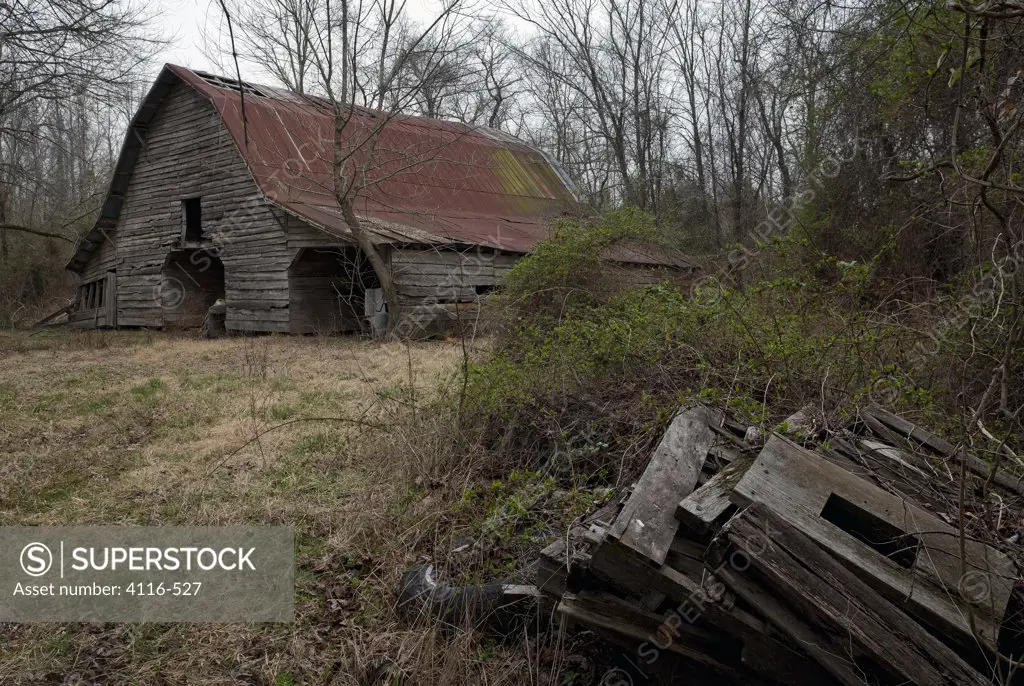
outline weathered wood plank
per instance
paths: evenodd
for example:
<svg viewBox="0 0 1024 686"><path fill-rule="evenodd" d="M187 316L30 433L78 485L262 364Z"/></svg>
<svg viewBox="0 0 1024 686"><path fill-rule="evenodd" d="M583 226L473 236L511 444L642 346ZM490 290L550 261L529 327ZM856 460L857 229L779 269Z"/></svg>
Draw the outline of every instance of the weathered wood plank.
<svg viewBox="0 0 1024 686"><path fill-rule="evenodd" d="M438 284L427 286L412 286L401 284L395 284L399 294L420 300L429 299L435 302L450 302L455 301L464 302L475 301L479 296L473 288L464 288L448 285Z"/></svg>
<svg viewBox="0 0 1024 686"><path fill-rule="evenodd" d="M772 435L755 462L733 490L735 504L762 503L838 557L891 600L968 648L978 641L993 650L1015 575L1011 564L1003 554L975 540L964 541L968 559L962 562L959 555L960 541L956 531L939 518L904 499L884 491L778 435ZM964 580L976 576L984 582L986 593L977 597L964 590ZM972 631L970 617L976 618L976 631Z"/></svg>
<svg viewBox="0 0 1024 686"><path fill-rule="evenodd" d="M869 416L904 438L911 439L929 448L940 455L951 455L955 449L953 445L935 434L915 425L911 422L876 405L872 405L860 411L862 417Z"/></svg>
<svg viewBox="0 0 1024 686"><path fill-rule="evenodd" d="M665 618L644 610L609 594L584 592L576 595L569 594L564 597L558 607L558 612L569 618L591 626L601 627L625 636L650 643L659 640L659 630L667 634L667 651L675 653L700 664L712 667L721 674L738 680L743 683L757 683L756 677L741 666L735 658L741 649L737 643L717 632L689 624L673 624L674 636L667 628L661 629Z"/></svg>
<svg viewBox="0 0 1024 686"><path fill-rule="evenodd" d="M656 567L638 556L614 539L609 538L594 552L589 564L590 570L598 577L628 593L638 591L656 591L678 603L676 612L688 622L706 621L746 640L763 637L765 630L764 622L735 606L730 598L722 598L717 602L709 602L708 595L700 582L700 578L677 570L667 565Z"/></svg>
<svg viewBox="0 0 1024 686"><path fill-rule="evenodd" d="M766 619L784 635L790 639L828 672L832 677L845 686L864 686L864 679L862 674L854 663L841 652L837 653L831 645L824 641L824 637L770 593L765 591L745 576L731 569L724 568L717 575L728 588Z"/></svg>
<svg viewBox="0 0 1024 686"><path fill-rule="evenodd" d="M709 533L722 523L722 519L733 506L731 500L733 489L754 462L754 457L738 457L723 468L705 484L683 499L677 506L676 517L684 526L702 536Z"/></svg>
<svg viewBox="0 0 1024 686"><path fill-rule="evenodd" d="M721 422L721 414L704 407L698 407L676 414L654 452L648 466L609 533L623 545L657 565L663 564L678 527L678 522L675 518L675 509L682 498L692 492L715 435L709 425Z"/></svg>
<svg viewBox="0 0 1024 686"><path fill-rule="evenodd" d="M706 568L704 557L706 546L687 538L677 537L672 542L665 564L691 578L701 578Z"/></svg>
<svg viewBox="0 0 1024 686"><path fill-rule="evenodd" d="M861 416L872 430L881 437L892 436L891 442L902 439L924 446L943 457L965 462L967 469L972 473L984 479L992 478L993 483L1017 495L1024 495L1024 478L1016 478L1005 471L998 471L992 476L992 466L974 455L963 450L957 451L956 446L935 434L921 428L908 421L877 406L871 406L861 412Z"/></svg>
<svg viewBox="0 0 1024 686"><path fill-rule="evenodd" d="M707 568L700 569L688 564L685 572L667 565L657 568L640 559L615 541L607 541L595 553L590 562L590 570L599 578L625 590L645 590L661 593L673 601L674 627L718 627L745 645L750 647L751 667L756 663L755 654L759 655L763 666L765 653L774 653L787 667L780 673L809 676L808 680L785 682L822 686L829 683L826 673L816 665L779 642L771 635L764 621L737 606L732 591L717 589L711 594L700 581L709 580L711 570ZM694 554L697 550L679 539L672 544L684 553ZM719 561L717 567L728 568ZM645 640L650 641L654 636L648 635Z"/></svg>
<svg viewBox="0 0 1024 686"><path fill-rule="evenodd" d="M954 652L904 613L880 596L863 581L797 529L762 504L756 503L729 522L727 534L729 542L746 553L753 566L771 588L792 604L804 616L834 631L833 647L839 650L852 647L873 660L898 683L913 683L929 686L952 686L956 684L988 684L988 680L968 665Z"/></svg>

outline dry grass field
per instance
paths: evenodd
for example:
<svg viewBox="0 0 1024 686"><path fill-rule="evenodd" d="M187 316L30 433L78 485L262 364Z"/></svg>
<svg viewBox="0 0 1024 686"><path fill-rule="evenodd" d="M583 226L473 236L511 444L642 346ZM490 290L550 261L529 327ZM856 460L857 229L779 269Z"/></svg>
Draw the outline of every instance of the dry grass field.
<svg viewBox="0 0 1024 686"><path fill-rule="evenodd" d="M415 449L403 450L403 425L425 397L445 392L463 357L462 345L450 342L378 343L349 338L255 337L209 341L150 332L73 332L0 333L0 525L122 524L127 525L203 525L292 523L296 528L296 622L291 625L216 624L0 625L0 683L264 684L485 683L552 683L551 666L540 667L522 646L482 639L473 632L442 633L427 623L410 627L394 611L394 585L399 574L453 534L443 493L459 493L460 484L430 485L453 478Z"/></svg>

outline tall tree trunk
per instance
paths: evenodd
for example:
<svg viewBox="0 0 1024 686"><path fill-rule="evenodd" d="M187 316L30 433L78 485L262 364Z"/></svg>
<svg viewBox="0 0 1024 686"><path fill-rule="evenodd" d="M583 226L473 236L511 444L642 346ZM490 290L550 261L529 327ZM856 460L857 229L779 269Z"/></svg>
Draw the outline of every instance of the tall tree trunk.
<svg viewBox="0 0 1024 686"><path fill-rule="evenodd" d="M333 176L335 197L342 211L343 216L360 250L365 254L379 281L387 303L388 313L387 333L393 333L401 315L401 308L391 271L362 225L354 209L354 200L358 185L358 179L347 179L345 167L343 134L346 122L346 115L339 111L335 111Z"/></svg>
<svg viewBox="0 0 1024 686"><path fill-rule="evenodd" d="M387 327L386 331L390 334L394 332L401 315L401 308L396 287L390 270L387 264L363 227L355 212L353 202L350 197L337 197L338 201L341 207L343 215L360 249L366 256L379 280L387 305L388 312Z"/></svg>
<svg viewBox="0 0 1024 686"><path fill-rule="evenodd" d="M743 193L746 180L745 158L746 148L749 84L750 36L751 8L751 0L746 0L744 4L744 10L739 62L740 76L740 87L737 117L737 128L734 167L734 226L735 236L738 241L743 235L744 206L743 199Z"/></svg>
<svg viewBox="0 0 1024 686"><path fill-rule="evenodd" d="M706 175L704 165L704 157L703 143L697 111L697 105L695 89L695 75L691 73L687 79L687 93L690 107L693 142L693 149L696 168L696 173L701 212L706 221L710 218L706 184Z"/></svg>

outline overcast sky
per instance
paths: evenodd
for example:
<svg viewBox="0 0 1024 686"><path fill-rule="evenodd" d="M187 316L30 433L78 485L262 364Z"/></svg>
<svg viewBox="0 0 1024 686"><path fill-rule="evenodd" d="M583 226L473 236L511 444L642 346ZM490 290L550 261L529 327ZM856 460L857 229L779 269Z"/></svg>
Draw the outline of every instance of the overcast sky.
<svg viewBox="0 0 1024 686"><path fill-rule="evenodd" d="M217 36L222 20L222 15L216 0L153 0L145 6L160 13L157 25L171 42L158 57L157 69L165 63L172 63L200 70L216 72L222 71L203 52L203 30ZM437 4L437 0L407 0L407 10L413 19L423 22L433 18L433 9ZM271 80L267 75L256 72L242 63L243 79L266 83Z"/></svg>
<svg viewBox="0 0 1024 686"><path fill-rule="evenodd" d="M167 38L172 41L158 58L160 63L173 63L205 70L214 67L202 52L202 27L208 22L212 22L212 27L216 27L220 19L220 12L210 0L156 0L148 6L160 12L158 23Z"/></svg>

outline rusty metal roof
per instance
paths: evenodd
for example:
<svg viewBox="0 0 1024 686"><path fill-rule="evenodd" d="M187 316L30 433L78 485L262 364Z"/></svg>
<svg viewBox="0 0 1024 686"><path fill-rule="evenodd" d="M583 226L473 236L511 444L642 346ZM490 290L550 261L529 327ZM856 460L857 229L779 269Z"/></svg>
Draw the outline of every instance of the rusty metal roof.
<svg viewBox="0 0 1024 686"><path fill-rule="evenodd" d="M543 153L504 133L459 123L355 108L341 134L347 174L357 179L356 210L378 242L476 245L523 253L550 236L548 221L554 217L585 212L564 173ZM334 115L327 101L276 88L254 85L166 64L133 120L112 180L111 189L95 227L81 242L68 267L81 271L92 250L102 241L102 231L115 225L134 166L144 142L147 125L172 87L182 81L211 102L234 140L257 185L270 202L337 237L350 234L333 193ZM240 92L244 92L244 123Z"/></svg>
<svg viewBox="0 0 1024 686"><path fill-rule="evenodd" d="M633 239L620 239L608 246L602 253L602 258L614 262L633 265L668 267L683 271L695 271L700 269L700 264L689 256L669 246Z"/></svg>

